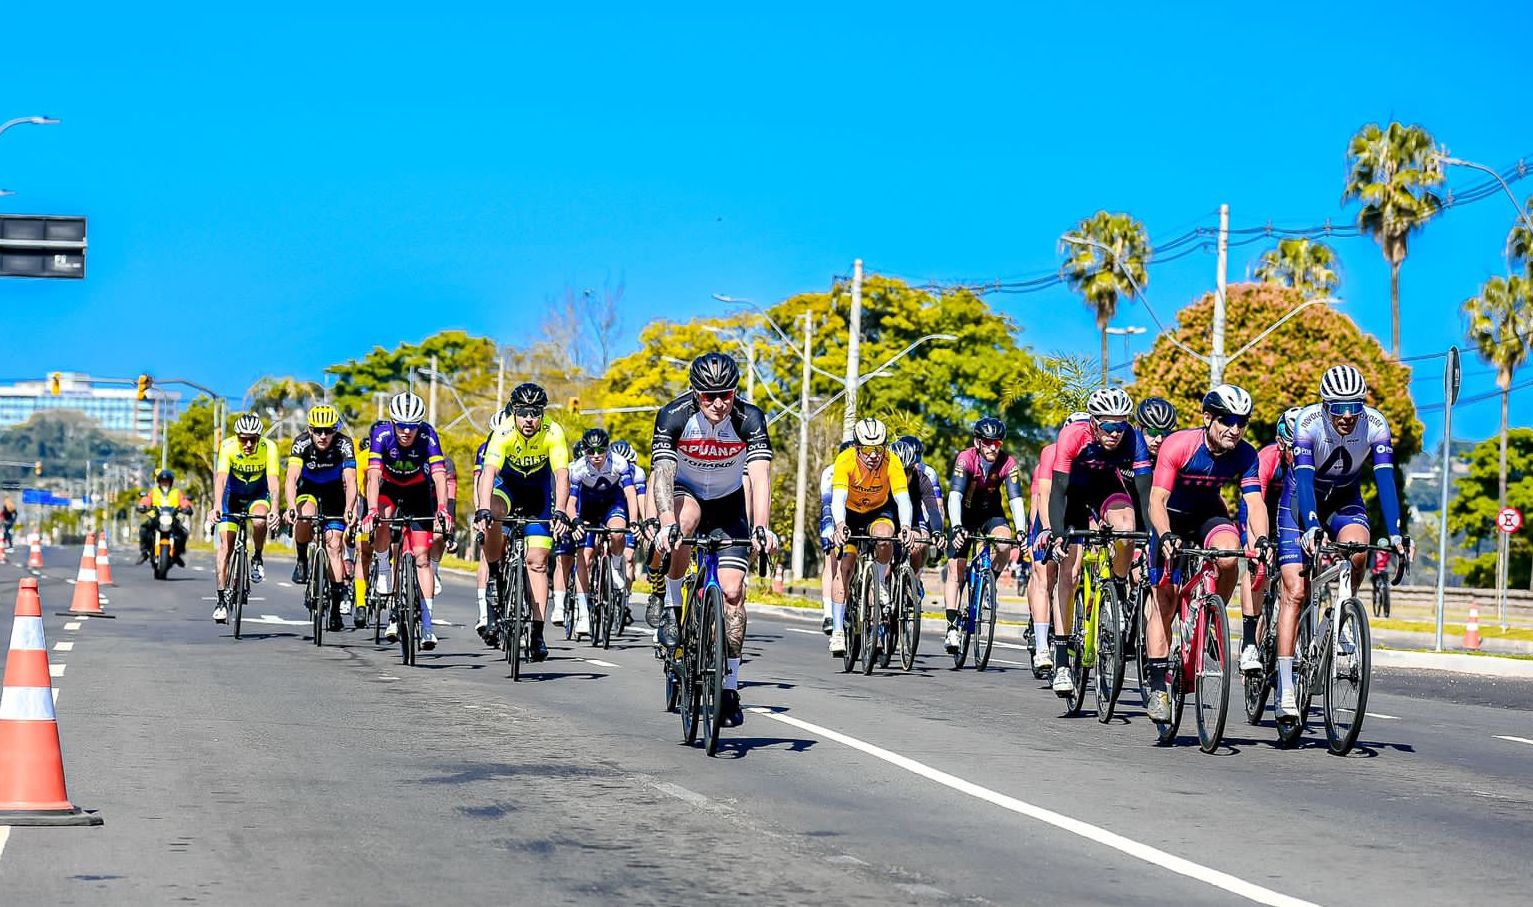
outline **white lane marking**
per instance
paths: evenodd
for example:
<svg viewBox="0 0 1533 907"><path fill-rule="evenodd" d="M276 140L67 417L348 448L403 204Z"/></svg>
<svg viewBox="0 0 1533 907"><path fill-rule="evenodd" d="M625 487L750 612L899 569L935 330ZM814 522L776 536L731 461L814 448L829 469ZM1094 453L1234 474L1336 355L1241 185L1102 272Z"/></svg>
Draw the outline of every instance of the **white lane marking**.
<svg viewBox="0 0 1533 907"><path fill-rule="evenodd" d="M285 588L292 588L292 584L286 581L278 581L278 586Z"/></svg>
<svg viewBox="0 0 1533 907"><path fill-rule="evenodd" d="M1526 744L1533 745L1533 739L1516 736L1504 735L1492 735L1497 739Z"/></svg>
<svg viewBox="0 0 1533 907"><path fill-rule="evenodd" d="M81 628L81 621L72 621L64 624L63 629L71 631L78 630Z"/></svg>
<svg viewBox="0 0 1533 907"><path fill-rule="evenodd" d="M257 618L244 618L244 622L299 626L307 626L311 625L312 621L307 619L303 620L293 620L285 619L277 615L264 614Z"/></svg>
<svg viewBox="0 0 1533 907"><path fill-rule="evenodd" d="M613 668L619 667L618 664L596 659L588 658L577 658L577 660L600 667Z"/></svg>
<svg viewBox="0 0 1533 907"><path fill-rule="evenodd" d="M54 649L56 651L68 652L73 650L74 642L70 641L60 641L55 644Z"/></svg>
<svg viewBox="0 0 1533 907"><path fill-rule="evenodd" d="M713 812L729 812L728 807L714 801L707 796L672 783L658 780L651 782L653 787L666 794L700 808Z"/></svg>
<svg viewBox="0 0 1533 907"><path fill-rule="evenodd" d="M996 658L992 656L989 660L996 663L1017 666L1030 667L1032 666L1026 663Z"/></svg>
<svg viewBox="0 0 1533 907"><path fill-rule="evenodd" d="M9 826L0 826L0 857L3 857L3 853L10 833L11 827Z"/></svg>
<svg viewBox="0 0 1533 907"><path fill-rule="evenodd" d="M1365 712L1366 716L1378 719L1389 720L1403 720L1398 716L1396 716L1372 712Z"/></svg>
<svg viewBox="0 0 1533 907"><path fill-rule="evenodd" d="M823 631L792 627L785 627L784 630L791 632L797 632L805 634L818 635L824 635Z"/></svg>
<svg viewBox="0 0 1533 907"><path fill-rule="evenodd" d="M1000 641L992 641L993 646L1020 650L1027 651L1028 646L1021 644L1016 644Z"/></svg>
<svg viewBox="0 0 1533 907"><path fill-rule="evenodd" d="M195 571L205 571L206 569L203 565L195 565L191 568Z"/></svg>
<svg viewBox="0 0 1533 907"><path fill-rule="evenodd" d="M58 698L60 692L57 688L53 688L51 691L53 701L56 706Z"/></svg>
<svg viewBox="0 0 1533 907"><path fill-rule="evenodd" d="M1317 907L1310 902L1268 889L1231 875L1193 862L1094 825L988 789L917 761L830 729L760 707L752 707L750 711L835 741L949 788L1113 849L1130 856L1258 903L1280 907Z"/></svg>
<svg viewBox="0 0 1533 907"><path fill-rule="evenodd" d="M66 665L62 663L58 663L56 664L50 664L49 668L51 677L56 678L62 677L65 673Z"/></svg>
<svg viewBox="0 0 1533 907"><path fill-rule="evenodd" d="M247 601L250 602L262 602L266 601L266 598L261 596L250 596ZM217 595L213 596L202 596L200 600L217 602Z"/></svg>

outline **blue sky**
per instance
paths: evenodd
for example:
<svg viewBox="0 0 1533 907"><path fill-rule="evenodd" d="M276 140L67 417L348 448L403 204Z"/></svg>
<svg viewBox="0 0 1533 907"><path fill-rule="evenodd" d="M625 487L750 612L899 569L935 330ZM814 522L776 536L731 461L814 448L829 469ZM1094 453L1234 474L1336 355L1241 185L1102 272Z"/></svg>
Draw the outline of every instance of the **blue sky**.
<svg viewBox="0 0 1533 907"><path fill-rule="evenodd" d="M58 368L112 375L178 372L236 394L266 372L316 376L325 364L454 326L515 343L562 288L624 282L628 336L653 317L707 313L714 291L765 301L827 286L859 256L873 269L924 280L1029 276L1058 265L1057 236L1100 207L1134 213L1159 240L1215 221L1218 204L1230 203L1234 227L1353 221L1340 203L1346 139L1365 121L1421 122L1456 154L1501 168L1533 153L1533 63L1519 43L1533 25L1533 8L1520 4L1395 4L1387 25L1319 5L1309 11L1242 4L1111 4L1033 12L1018 4L580 5L561 10L467 3L438 8L335 3L131 7L87 1L62 20L49 4L12 4L0 72L0 117L51 113L63 125L16 127L0 139L1 212L88 214L91 244L87 280L0 282L1 378L35 377ZM1404 355L1435 353L1462 333L1458 305L1497 272L1512 205L1494 198L1450 211L1415 240L1403 273ZM1035 350L1096 351L1090 312L1063 289L992 299L1020 322ZM1339 239L1345 309L1367 329L1388 336L1388 270L1370 240ZM1163 318L1213 285L1212 252L1153 267L1147 296ZM1489 400L1458 411L1455 435L1480 438L1494 432L1498 408ZM1418 404L1439 399L1441 365L1418 367ZM1469 360L1464 395L1494 390L1488 366ZM1267 243L1231 250L1231 279L1244 273ZM1528 424L1533 388L1513 397L1514 421ZM1117 324L1150 325L1138 306L1122 305ZM1457 171L1454 185L1477 183L1479 174ZM1426 413L1431 438L1441 415Z"/></svg>

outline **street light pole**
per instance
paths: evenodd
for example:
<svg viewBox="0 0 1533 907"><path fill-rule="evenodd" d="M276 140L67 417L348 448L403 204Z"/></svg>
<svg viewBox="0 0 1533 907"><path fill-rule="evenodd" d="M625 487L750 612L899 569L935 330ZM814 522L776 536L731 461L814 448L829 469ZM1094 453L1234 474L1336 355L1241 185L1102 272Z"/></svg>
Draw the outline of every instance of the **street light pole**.
<svg viewBox="0 0 1533 907"><path fill-rule="evenodd" d="M804 323L802 356L799 430L795 504L792 541L792 562L793 576L796 581L802 581L805 577L806 544L805 525L806 520L805 507L808 481L809 429L810 368L813 326L810 312L805 311L802 316Z"/></svg>
<svg viewBox="0 0 1533 907"><path fill-rule="evenodd" d="M1437 159L1444 164L1466 167L1482 171L1491 175L1501 187L1517 212L1519 218L1529 230L1533 232L1533 219L1518 201L1505 179L1495 170L1483 164L1454 157L1443 154L1438 154Z"/></svg>
<svg viewBox="0 0 1533 907"><path fill-rule="evenodd" d="M843 418L842 441L852 440L854 423L856 419L859 381L862 301L863 265L862 259L856 259L854 263L849 321L848 353L845 383L846 391Z"/></svg>
<svg viewBox="0 0 1533 907"><path fill-rule="evenodd" d="M37 125L55 125L61 123L58 119L45 116L31 116L27 117L19 117L11 119L0 124L0 134L2 134L11 128L20 125L28 124Z"/></svg>
<svg viewBox="0 0 1533 907"><path fill-rule="evenodd" d="M1226 302L1229 204L1221 204L1219 211L1219 230L1217 244L1217 258L1216 289L1213 314L1210 364L1210 386L1216 386L1223 383L1223 374L1227 362L1225 358Z"/></svg>
<svg viewBox="0 0 1533 907"><path fill-rule="evenodd" d="M1130 342L1129 337L1147 333L1147 329L1141 326L1128 326L1126 327L1106 327L1106 333L1112 336L1124 336L1125 361L1129 361L1130 357Z"/></svg>

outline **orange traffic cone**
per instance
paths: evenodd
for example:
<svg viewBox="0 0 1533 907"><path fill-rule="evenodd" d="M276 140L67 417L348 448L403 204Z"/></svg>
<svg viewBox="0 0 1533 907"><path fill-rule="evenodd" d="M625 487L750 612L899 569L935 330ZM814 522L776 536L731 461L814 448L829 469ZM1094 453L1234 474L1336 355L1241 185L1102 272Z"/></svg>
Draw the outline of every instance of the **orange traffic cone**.
<svg viewBox="0 0 1533 907"><path fill-rule="evenodd" d="M30 537L30 551L27 565L29 569L36 570L41 570L44 566L41 541L38 533L32 533Z"/></svg>
<svg viewBox="0 0 1533 907"><path fill-rule="evenodd" d="M101 817L83 812L68 801L37 582L36 578L20 580L10 646L0 698L0 825L102 825Z"/></svg>
<svg viewBox="0 0 1533 907"><path fill-rule="evenodd" d="M70 609L57 613L63 616L84 616L100 618L112 618L116 616L107 614L102 610L96 568L95 542L93 536L87 535L82 551L81 560Z"/></svg>
<svg viewBox="0 0 1533 907"><path fill-rule="evenodd" d="M775 573L772 585L772 591L777 594L783 594L785 586L785 571L784 567L780 565Z"/></svg>
<svg viewBox="0 0 1533 907"><path fill-rule="evenodd" d="M1463 640L1463 647L1467 650L1479 650L1481 646L1481 639L1479 631L1478 610L1477 600L1472 599L1470 607Z"/></svg>
<svg viewBox="0 0 1533 907"><path fill-rule="evenodd" d="M96 567L98 584L102 586L116 586L113 578L109 558L109 553L106 541L107 532L103 532L97 537L96 556L95 563Z"/></svg>

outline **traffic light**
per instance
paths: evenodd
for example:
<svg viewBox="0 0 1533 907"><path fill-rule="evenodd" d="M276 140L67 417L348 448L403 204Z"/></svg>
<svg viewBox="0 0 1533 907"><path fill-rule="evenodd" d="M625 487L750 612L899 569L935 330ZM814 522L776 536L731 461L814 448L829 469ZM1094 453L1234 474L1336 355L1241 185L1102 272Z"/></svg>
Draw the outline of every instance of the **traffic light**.
<svg viewBox="0 0 1533 907"><path fill-rule="evenodd" d="M568 401L567 409L572 413L578 413L580 410L580 400L578 396L571 396Z"/></svg>
<svg viewBox="0 0 1533 907"><path fill-rule="evenodd" d="M146 374L142 374L137 377L136 394L137 400L142 401L146 399L153 384L153 378Z"/></svg>
<svg viewBox="0 0 1533 907"><path fill-rule="evenodd" d="M57 396L61 394L62 373L58 372L54 372L49 375L48 381L50 394Z"/></svg>
<svg viewBox="0 0 1533 907"><path fill-rule="evenodd" d="M43 470L43 462L39 460L34 462L34 474L41 477Z"/></svg>

